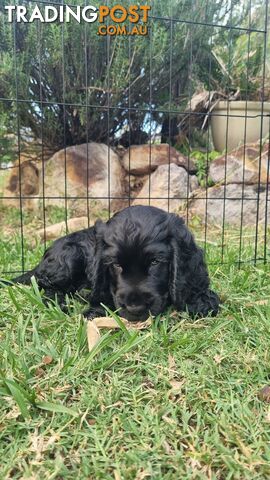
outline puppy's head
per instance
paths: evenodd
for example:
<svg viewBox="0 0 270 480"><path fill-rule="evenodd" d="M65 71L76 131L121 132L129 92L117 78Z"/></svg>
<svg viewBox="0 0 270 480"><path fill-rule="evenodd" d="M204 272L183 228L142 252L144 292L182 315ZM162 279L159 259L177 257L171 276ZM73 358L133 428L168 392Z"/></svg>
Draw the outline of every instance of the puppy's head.
<svg viewBox="0 0 270 480"><path fill-rule="evenodd" d="M146 320L150 314L155 315L160 314L168 304L169 298L169 287L171 247L168 237L168 231L169 215L165 212L155 208L138 206L126 209L116 215L105 224L97 224L96 229L103 242L102 255L102 262L105 267L110 291L115 306L119 311L119 315L131 321Z"/></svg>
<svg viewBox="0 0 270 480"><path fill-rule="evenodd" d="M125 209L117 214L106 224L99 223L96 227L99 248L96 263L96 277L98 281L95 288L96 298L110 298L121 315L129 320L145 320L151 312L154 316L162 313L167 305L171 304L179 310L188 308L191 314L204 316L210 312L215 315L218 311L219 297L209 289L209 278L202 250L196 244L192 235L187 228L182 218L154 207L133 206ZM102 295L102 291L107 291L106 295ZM100 288L103 284L107 288Z"/></svg>

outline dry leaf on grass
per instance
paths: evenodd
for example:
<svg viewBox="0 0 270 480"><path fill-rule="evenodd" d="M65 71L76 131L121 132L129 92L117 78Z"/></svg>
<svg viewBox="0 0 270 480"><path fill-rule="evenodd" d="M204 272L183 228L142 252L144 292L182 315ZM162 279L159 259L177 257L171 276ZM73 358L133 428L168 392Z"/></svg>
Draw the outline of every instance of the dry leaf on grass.
<svg viewBox="0 0 270 480"><path fill-rule="evenodd" d="M265 417L265 421L268 423L270 423L270 410L268 410Z"/></svg>
<svg viewBox="0 0 270 480"><path fill-rule="evenodd" d="M213 358L216 364L221 364L222 361L224 357L223 357L220 355L216 354Z"/></svg>
<svg viewBox="0 0 270 480"><path fill-rule="evenodd" d="M21 411L17 405L16 405L5 415L4 419L14 419L18 418L21 414Z"/></svg>
<svg viewBox="0 0 270 480"><path fill-rule="evenodd" d="M164 440L162 445L165 451L168 455L172 455L173 451L171 447L167 441L165 440Z"/></svg>
<svg viewBox="0 0 270 480"><path fill-rule="evenodd" d="M139 471L138 471L136 475L135 480L145 480L143 479L148 478L152 477L152 476L149 471L144 470L142 467L141 467Z"/></svg>
<svg viewBox="0 0 270 480"><path fill-rule="evenodd" d="M251 307L255 305L268 305L269 301L268 299L260 299L262 300L253 301L255 302L250 302L246 304L247 307Z"/></svg>
<svg viewBox="0 0 270 480"><path fill-rule="evenodd" d="M92 426L96 424L96 420L94 419L89 419L88 418L87 423Z"/></svg>
<svg viewBox="0 0 270 480"><path fill-rule="evenodd" d="M169 383L171 387L170 393L173 397L174 396L178 395L181 391L182 387L185 382L185 379L179 380L179 373L178 373L176 364L175 359L171 354L169 354L168 361L169 367L168 371L169 375Z"/></svg>
<svg viewBox="0 0 270 480"><path fill-rule="evenodd" d="M42 358L42 362L44 365L48 365L48 364L52 363L53 359L51 356L47 355Z"/></svg>
<svg viewBox="0 0 270 480"><path fill-rule="evenodd" d="M44 452L45 452L55 443L60 439L60 435L58 434L51 434L50 438L49 436L44 437L44 436L38 434L38 431L36 427L35 431L30 437L31 444L29 448L30 452L32 452L36 454L36 461L42 460L43 456Z"/></svg>
<svg viewBox="0 0 270 480"><path fill-rule="evenodd" d="M93 320L98 328L108 328L108 329L112 328L119 329L120 327L116 320L110 317L98 317ZM124 318L120 317L119 317L122 322L127 328L136 329L138 330L146 328L151 325L151 319L149 318L148 320L141 322L130 322Z"/></svg>
<svg viewBox="0 0 270 480"><path fill-rule="evenodd" d="M35 371L35 376L39 377L43 377L46 373L44 369L40 367L37 367Z"/></svg>
<svg viewBox="0 0 270 480"><path fill-rule="evenodd" d="M114 470L114 476L115 480L121 480L121 477L118 471Z"/></svg>
<svg viewBox="0 0 270 480"><path fill-rule="evenodd" d="M110 317L98 317L88 322L87 327L87 336L89 351L93 349L100 339L101 337L100 333L99 328L115 329L119 329L120 327L116 320ZM151 325L151 318L143 322L130 322L123 318L120 318L122 322L129 329L138 329L136 330L144 329Z"/></svg>
<svg viewBox="0 0 270 480"><path fill-rule="evenodd" d="M173 369L174 371L176 367L176 363L174 358L170 353L168 357L169 370L173 371Z"/></svg>
<svg viewBox="0 0 270 480"><path fill-rule="evenodd" d="M176 394L180 393L182 387L185 382L185 380L180 381L174 380L170 380L169 382L171 386L171 393L175 395Z"/></svg>
<svg viewBox="0 0 270 480"><path fill-rule="evenodd" d="M93 321L98 328L118 329L120 328L119 325L114 318L108 317L98 317L93 320ZM125 319L121 318L121 321L125 324L129 323Z"/></svg>
<svg viewBox="0 0 270 480"><path fill-rule="evenodd" d="M95 322L96 321L89 321L87 325L87 336L89 352L93 349L100 339L101 337L99 330Z"/></svg>
<svg viewBox="0 0 270 480"><path fill-rule="evenodd" d="M263 401L267 403L270 403L270 386L264 386L258 393L258 398Z"/></svg>

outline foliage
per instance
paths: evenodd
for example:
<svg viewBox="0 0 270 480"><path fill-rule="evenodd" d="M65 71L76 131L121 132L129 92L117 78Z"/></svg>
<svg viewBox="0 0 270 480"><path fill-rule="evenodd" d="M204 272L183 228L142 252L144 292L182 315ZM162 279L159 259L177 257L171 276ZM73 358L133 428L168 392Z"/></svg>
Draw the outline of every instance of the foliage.
<svg viewBox="0 0 270 480"><path fill-rule="evenodd" d="M196 175L200 185L202 187L208 186L209 187L213 185L214 184L210 178L208 178L208 169L209 163L217 158L221 155L220 152L215 151L207 152L197 151L193 151L190 156L192 158L195 160L195 164L197 169Z"/></svg>
<svg viewBox="0 0 270 480"><path fill-rule="evenodd" d="M15 26L5 23L4 14L0 15L0 97L8 99L19 99L19 103L12 100L3 102L2 108L12 116L18 115L20 128L30 129L36 138L41 138L47 146L57 148L90 140L114 143L122 131L130 127L132 131L149 133L149 120L146 128L146 112L150 110L150 127L152 132L163 123L164 111L173 109L180 110L185 106L188 96L193 93L199 82L213 81L209 76L209 66L211 62L211 51L209 39L216 32L215 27L205 25L230 22L230 10L239 22L242 17L242 0L235 0L230 7L225 0L213 2L182 0L172 0L168 3L156 0L151 3L153 20L149 21L150 32L148 37L103 37L96 34L96 24L77 24L74 20L67 24L19 23ZM170 16L181 21L171 22L167 20ZM74 0L73 5L82 4L81 0ZM129 5L128 0L123 0L122 5ZM183 19L197 24L184 23ZM3 5L8 4L8 0L3 0ZM93 5L101 3L94 0Z"/></svg>
<svg viewBox="0 0 270 480"><path fill-rule="evenodd" d="M221 90L227 95L237 94L236 98L247 100L258 100L265 99L269 95L267 82L267 56L264 60L265 47L264 42L265 18L265 2L255 1L251 9L248 8L243 19L243 26L247 28L246 32L229 30L223 31L216 39L213 44L212 51L218 70L217 79L220 81L216 89ZM264 62L265 60L266 71L264 72ZM263 75L265 75L265 80L263 81ZM265 92L263 92L263 82ZM269 44L266 49L270 46L270 41Z"/></svg>
<svg viewBox="0 0 270 480"><path fill-rule="evenodd" d="M0 166L11 162L14 161L15 157L15 139L14 135L10 134L7 126L8 124L8 117L7 113L0 115Z"/></svg>
<svg viewBox="0 0 270 480"><path fill-rule="evenodd" d="M232 47L229 44L216 47L213 52L224 74L223 85L226 90L231 93L240 90L242 98L253 99L259 99L259 91L262 81L261 73L262 65L263 45L261 37L257 33L253 32L250 35L244 34L237 38Z"/></svg>

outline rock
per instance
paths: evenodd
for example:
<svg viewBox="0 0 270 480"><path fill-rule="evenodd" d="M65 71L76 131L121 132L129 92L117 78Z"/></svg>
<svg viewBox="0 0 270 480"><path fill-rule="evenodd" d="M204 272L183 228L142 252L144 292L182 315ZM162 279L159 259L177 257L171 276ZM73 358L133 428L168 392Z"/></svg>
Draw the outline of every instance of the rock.
<svg viewBox="0 0 270 480"><path fill-rule="evenodd" d="M124 185L126 194L128 195L130 190L132 196L136 195L138 191L140 191L148 177L148 175L131 175L127 174L124 179Z"/></svg>
<svg viewBox="0 0 270 480"><path fill-rule="evenodd" d="M209 170L209 178L215 183L236 183L255 184L259 182L259 168L261 162L260 183L267 183L268 153L268 149L264 147L260 156L260 148L259 144L250 144L248 145L239 147L226 155L219 157L210 163ZM270 181L270 169L268 172L268 181Z"/></svg>
<svg viewBox="0 0 270 480"><path fill-rule="evenodd" d="M88 194L92 213L95 203L97 208L104 207L107 211L109 206L112 210L117 202L120 206L118 198L123 196L123 170L118 156L108 145L91 142L90 143L68 147L57 152L44 162L44 170L42 162L27 158L21 157L20 162L20 173L18 162L11 168L11 172L7 179L4 189L4 204L20 207L19 193L28 198L22 200L23 208L28 209L38 207L39 199L45 197L44 207L49 205L66 206L65 195L68 199L67 203L68 209L72 208L78 214L87 215L87 183L88 185ZM112 200L109 205L109 196ZM43 209L43 200L41 204Z"/></svg>
<svg viewBox="0 0 270 480"><path fill-rule="evenodd" d="M130 147L124 154L122 158L122 164L126 171L135 175L144 175L155 171L158 166L171 163L184 167L188 172L196 172L196 168L193 160L186 157L180 153L173 147L171 147L167 144L150 145L146 144L144 145L135 145Z"/></svg>
<svg viewBox="0 0 270 480"><path fill-rule="evenodd" d="M207 222L216 225L222 226L223 222L223 213L225 216L225 224L237 225L238 227L241 223L241 216L243 219L243 225L256 225L257 211L258 210L258 221L263 224L265 222L266 208L266 186L261 185L258 194L258 186L254 185L244 185L244 191L242 192L242 184L230 184L225 187L222 185L208 188L206 201L206 189L197 190L194 198L189 201L189 213L200 218L205 221L207 213ZM267 215L267 222L270 223L270 209L268 206ZM268 194L268 203L270 199L270 188ZM226 195L225 206L224 210L224 195ZM259 209L257 206L259 198ZM242 194L243 196L243 206L242 203Z"/></svg>
<svg viewBox="0 0 270 480"><path fill-rule="evenodd" d="M39 229L31 233L34 237L44 241L46 236L46 240L52 240L60 237L72 232L87 228L88 226L88 219L85 215L84 217L77 217L67 220L67 224L63 221L46 227L45 233L43 228Z"/></svg>
<svg viewBox="0 0 270 480"><path fill-rule="evenodd" d="M152 205L166 210L173 211L183 207L189 196L191 191L191 183L194 188L196 182L194 179L190 182L191 177L184 168L178 166L172 163L171 165L162 165L157 168L155 172L148 177L143 187L137 196L132 205ZM168 202L168 195L170 199Z"/></svg>
<svg viewBox="0 0 270 480"><path fill-rule="evenodd" d="M198 179L196 176L197 175L190 175L189 177L189 181L190 191L193 192L199 188L199 184Z"/></svg>
<svg viewBox="0 0 270 480"><path fill-rule="evenodd" d="M87 210L87 193L90 202L109 208L109 197L111 200L110 205L112 209L112 200L122 196L123 192L122 184L123 172L119 159L115 152L105 144L100 144L93 142L90 143L69 147L58 152L46 162L45 167L44 183L45 191L46 205L64 205L63 199L67 196L68 200L68 207L74 209L78 212L86 214ZM40 175L40 190L41 196L43 189L43 182L42 175Z"/></svg>
<svg viewBox="0 0 270 480"><path fill-rule="evenodd" d="M9 170L9 174L5 177L3 195L3 205L18 208L22 205L22 207L30 210L35 208L38 204L38 200L30 197L38 197L39 193L39 170L37 162L26 157L21 156L20 161L17 160ZM20 203L20 194L23 200Z"/></svg>

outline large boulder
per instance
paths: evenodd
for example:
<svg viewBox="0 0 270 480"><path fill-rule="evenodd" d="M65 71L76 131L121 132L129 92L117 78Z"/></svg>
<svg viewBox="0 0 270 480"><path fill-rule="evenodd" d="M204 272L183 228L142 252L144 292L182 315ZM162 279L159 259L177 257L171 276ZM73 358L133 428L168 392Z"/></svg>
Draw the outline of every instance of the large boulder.
<svg viewBox="0 0 270 480"><path fill-rule="evenodd" d="M267 146L263 147L260 154L260 146L257 142L256 144L247 144L246 146L242 146L232 151L226 155L225 154L212 161L209 167L209 178L215 183L223 184L236 183L255 184L259 182L262 183L267 183L267 175L270 182L270 170L268 166L269 159Z"/></svg>
<svg viewBox="0 0 270 480"><path fill-rule="evenodd" d="M53 205L71 208L78 214L87 215L87 196L91 207L92 212L95 205L97 212L101 207L115 209L121 207L121 199L124 195L123 182L124 172L117 154L105 144L91 143L68 147L57 152L45 162L35 162L31 160L21 162L20 169L18 162L12 169L3 195L11 197L9 204L20 207L19 199L20 193L28 199L23 201L23 207L29 208L38 206L38 199L44 199L44 206Z"/></svg>
<svg viewBox="0 0 270 480"><path fill-rule="evenodd" d="M192 191L198 187L198 182L196 177L189 175L185 169L172 163L169 165L162 165L157 168L155 172L149 175L143 187L137 196L132 205L150 205L165 209L163 210L175 211L183 208Z"/></svg>
<svg viewBox="0 0 270 480"><path fill-rule="evenodd" d="M122 196L122 180L123 174L119 159L115 152L105 144L92 143L78 145L66 148L54 154L53 157L46 162L44 172L44 188L46 200L46 204L59 204L59 199L67 197L69 207L75 206L76 210L82 210L86 211L86 197L104 206L108 206L108 199L117 199ZM43 192L43 174L40 177L40 192Z"/></svg>
<svg viewBox="0 0 270 480"><path fill-rule="evenodd" d="M267 193L267 185L263 185L259 187L255 185L230 184L225 187L224 185L216 186L207 189L207 195L205 189L201 189L197 191L193 198L189 203L189 213L200 218L204 222L207 218L207 222L213 224L223 226L223 219L225 224L228 224L240 226L241 221L243 225L255 225L257 220L257 214L259 223L264 223L266 215L268 225L270 221L270 210L269 206L270 194L270 188ZM266 197L268 197L268 210L266 206Z"/></svg>
<svg viewBox="0 0 270 480"><path fill-rule="evenodd" d="M125 170L131 174L136 175L142 175L149 174L156 170L158 166L171 163L175 164L184 168L191 173L195 173L196 168L193 160L186 157L179 152L173 147L172 147L167 144L150 145L146 144L144 145L133 145L125 152L122 158L122 163Z"/></svg>

